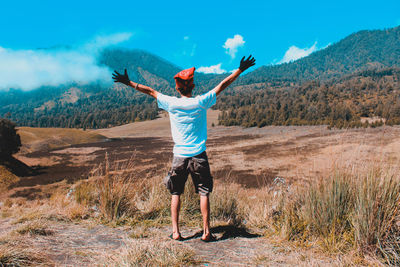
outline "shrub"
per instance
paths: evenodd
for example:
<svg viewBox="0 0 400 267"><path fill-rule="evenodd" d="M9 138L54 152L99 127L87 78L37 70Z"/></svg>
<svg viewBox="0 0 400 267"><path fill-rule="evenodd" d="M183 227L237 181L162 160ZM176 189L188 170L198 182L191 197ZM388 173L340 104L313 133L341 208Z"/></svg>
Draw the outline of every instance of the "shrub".
<svg viewBox="0 0 400 267"><path fill-rule="evenodd" d="M1 119L0 117L0 157L3 156L7 157L12 155L13 154L18 152L21 145L21 142L19 134L18 135L15 128L15 124L10 121L6 119Z"/></svg>

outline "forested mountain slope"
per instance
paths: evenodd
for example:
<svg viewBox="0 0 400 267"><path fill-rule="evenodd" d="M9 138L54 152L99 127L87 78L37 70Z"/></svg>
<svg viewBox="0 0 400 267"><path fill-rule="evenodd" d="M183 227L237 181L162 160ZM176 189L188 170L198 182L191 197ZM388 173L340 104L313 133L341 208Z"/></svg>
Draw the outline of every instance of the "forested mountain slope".
<svg viewBox="0 0 400 267"><path fill-rule="evenodd" d="M270 66L262 66L243 78L241 82L246 84L260 82L266 82L274 80L306 81L315 79L324 80L334 78L339 78L347 74L368 69L392 67L396 66L400 67L400 26L394 28L383 30L366 30L355 33L334 44L330 45L324 49L315 52L308 56L293 62Z"/></svg>
<svg viewBox="0 0 400 267"><path fill-rule="evenodd" d="M292 95L301 90L317 90L322 86L341 86L343 78L355 73L355 75L366 75L366 70L372 70L373 75L389 68L395 74L391 75L396 81L397 69L400 65L400 27L390 29L384 30L361 31L353 34L340 41L297 61L273 66L262 66L241 77L219 98L217 107L226 110L230 108L228 99L240 96L240 107L250 106L261 101L271 101L259 95L271 94L281 97L282 90ZM27 92L16 89L0 92L0 117L6 117L20 126L100 128L124 124L140 120L155 119L158 113L155 100L121 84L112 84L110 75L110 83L93 83L85 86L76 83L55 87L43 87ZM116 48L104 50L99 56L97 64L109 67L110 72L115 69L122 72L126 67L131 79L150 86L163 93L176 96L173 77L181 68L157 56L145 51ZM261 123L262 119L246 117L237 121L235 115L225 117L220 121L224 124L257 125L303 123L327 123L326 118L322 116L317 119L294 121L288 119ZM227 74L220 75L195 73L195 94L201 94L211 89L221 81ZM258 118L267 118L265 109L260 106L254 106L257 110ZM285 109L296 110L290 101ZM364 115L370 116L379 113L376 109ZM396 89L397 83L393 81L392 86ZM334 97L328 101L335 101ZM356 85L352 83L348 86Z"/></svg>
<svg viewBox="0 0 400 267"><path fill-rule="evenodd" d="M224 110L218 120L223 125L239 125L247 127L257 126L262 127L268 125L309 125L326 124L332 127L357 127L378 126L384 123L391 125L400 123L400 68L390 68L381 70L369 70L346 76L339 79L322 82L316 80L290 87L285 86L279 87L260 89L251 94L244 92L232 93L228 92L221 96L216 108Z"/></svg>

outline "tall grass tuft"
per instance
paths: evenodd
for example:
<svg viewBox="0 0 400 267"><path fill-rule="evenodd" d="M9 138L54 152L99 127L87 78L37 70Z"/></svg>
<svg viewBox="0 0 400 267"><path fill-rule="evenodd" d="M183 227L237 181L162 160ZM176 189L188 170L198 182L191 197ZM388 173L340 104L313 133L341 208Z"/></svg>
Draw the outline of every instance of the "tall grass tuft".
<svg viewBox="0 0 400 267"><path fill-rule="evenodd" d="M134 199L136 190L135 190L135 181L136 179L135 172L130 171L133 169L133 161L128 161L128 163L116 164L110 167L110 162L106 153L104 169L102 165L98 170L100 178L96 182L96 188L98 195L99 209L102 215L103 215L109 220L115 220L120 218L123 216L132 216L137 209L132 200Z"/></svg>
<svg viewBox="0 0 400 267"><path fill-rule="evenodd" d="M137 210L134 200L138 191L138 178L134 169L134 161L130 160L126 162L116 162L111 164L106 152L104 163L92 170L90 176L87 181L79 181L70 191L74 201L77 205L76 210L78 214L85 210L92 209L98 210L101 217L107 221L115 221L128 216L133 216ZM74 213L75 208L70 211Z"/></svg>
<svg viewBox="0 0 400 267"><path fill-rule="evenodd" d="M160 176L151 177L138 175L138 169L134 157L122 162L110 162L107 153L104 162L92 170L90 176L87 181L81 181L74 185L72 190L74 202L87 209L96 212L103 221L117 223L148 223L163 224L166 222L170 222L169 195L163 184Z"/></svg>
<svg viewBox="0 0 400 267"><path fill-rule="evenodd" d="M352 235L351 222L350 217L354 207L355 197L353 176L336 172L332 176L315 186L312 186L305 194L303 209L301 216L306 226L309 235L320 236L324 236L324 246L328 249L341 249L341 244L343 239L347 239Z"/></svg>
<svg viewBox="0 0 400 267"><path fill-rule="evenodd" d="M238 226L242 224L243 220L243 213L239 205L238 201L237 188L233 185L223 184L216 187L214 191L211 195L210 201L211 211L211 217L215 220L225 221L233 225Z"/></svg>
<svg viewBox="0 0 400 267"><path fill-rule="evenodd" d="M169 220L170 211L169 200L169 194L162 183L162 177L154 177L149 179L143 179L137 183L135 188L138 188L139 190L135 195L134 201L136 206L138 210L137 216L139 221L148 220L152 220L158 223L163 223L167 220Z"/></svg>
<svg viewBox="0 0 400 267"><path fill-rule="evenodd" d="M354 215L351 220L354 226L355 240L360 247L365 250L373 250L377 249L384 256L388 263L400 264L400 239L400 234L396 224L399 220L400 212L399 213L400 197L400 183L398 178L393 173L387 172L382 172L382 170L373 170L359 180L357 184L356 197L355 202Z"/></svg>
<svg viewBox="0 0 400 267"><path fill-rule="evenodd" d="M77 203L85 205L90 205L90 204L95 202L96 200L96 186L88 181L82 180L84 181L79 181L76 185L74 189L74 197Z"/></svg>
<svg viewBox="0 0 400 267"><path fill-rule="evenodd" d="M378 253L388 264L398 264L400 260L400 233L398 224L400 216L400 179L389 170L380 168L364 173L350 173L336 171L330 177L299 191L294 197L283 199L283 204L278 213L277 224L288 239L307 241L318 240L327 251L346 251L350 249L356 249L363 253Z"/></svg>
<svg viewBox="0 0 400 267"><path fill-rule="evenodd" d="M78 205L87 209L95 207L98 211L103 219L109 222L112 221L119 223L126 219L133 224L170 224L170 194L162 183L163 178L159 176L151 177L137 177L134 158L124 163L115 163L111 164L106 153L105 162L93 170L91 176L87 181L80 181L74 186L73 193L73 198ZM231 185L223 184L215 188L215 192L211 194L211 218L215 220L226 221L231 224L240 225L243 219L243 214L238 203L237 195L238 185ZM181 223L187 225L197 225L201 223L200 200L199 194L196 194L193 183L190 177L186 183L184 192L181 196ZM163 171L166 175L167 170Z"/></svg>

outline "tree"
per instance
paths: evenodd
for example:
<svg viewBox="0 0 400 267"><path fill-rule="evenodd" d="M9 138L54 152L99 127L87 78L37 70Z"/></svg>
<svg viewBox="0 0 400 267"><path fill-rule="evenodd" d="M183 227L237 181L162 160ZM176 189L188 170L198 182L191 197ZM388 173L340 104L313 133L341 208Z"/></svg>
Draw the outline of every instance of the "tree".
<svg viewBox="0 0 400 267"><path fill-rule="evenodd" d="M0 117L0 157L8 157L12 155L13 154L18 152L21 145L21 142L20 137L15 128L15 124L12 122L6 119L1 119Z"/></svg>

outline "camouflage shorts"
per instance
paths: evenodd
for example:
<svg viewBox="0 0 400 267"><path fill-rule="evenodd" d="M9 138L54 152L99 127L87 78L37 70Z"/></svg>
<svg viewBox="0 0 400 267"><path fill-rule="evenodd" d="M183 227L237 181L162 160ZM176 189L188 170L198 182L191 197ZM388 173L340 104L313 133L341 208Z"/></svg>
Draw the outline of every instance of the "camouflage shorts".
<svg viewBox="0 0 400 267"><path fill-rule="evenodd" d="M213 179L210 172L210 169L206 152L205 151L200 154L192 157L176 157L174 156L171 170L165 178L164 183L171 194L175 195L179 195L183 193L186 181L190 172L195 188L195 191L201 195L207 196L212 191L213 187Z"/></svg>

